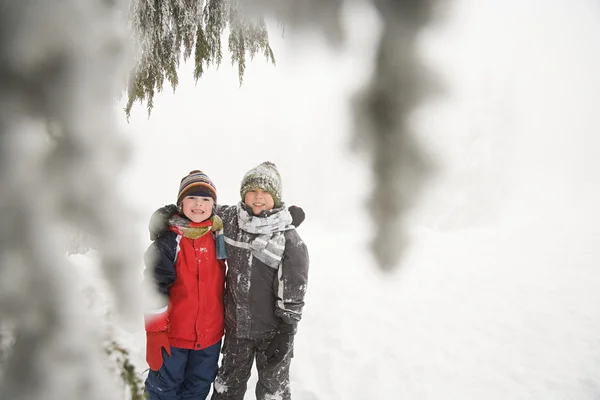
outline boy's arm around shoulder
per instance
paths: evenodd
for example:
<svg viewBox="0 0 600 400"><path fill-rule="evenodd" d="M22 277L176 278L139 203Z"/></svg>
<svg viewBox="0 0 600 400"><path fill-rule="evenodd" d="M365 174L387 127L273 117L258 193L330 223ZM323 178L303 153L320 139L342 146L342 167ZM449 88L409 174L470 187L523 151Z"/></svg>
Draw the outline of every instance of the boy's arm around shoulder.
<svg viewBox="0 0 600 400"><path fill-rule="evenodd" d="M175 233L171 232L156 239L148 248L144 256L144 260L146 267L144 274L145 283L147 287L153 288L156 294L157 303L153 302L146 313L145 319L147 331L162 331L168 329L168 301L169 289L176 279L175 262L177 243Z"/></svg>
<svg viewBox="0 0 600 400"><path fill-rule="evenodd" d="M226 205L217 204L215 207L215 213L225 221L237 217L237 205ZM305 213L303 209L298 206L293 205L288 207L288 211L292 217L291 225L297 227L301 225L305 218Z"/></svg>
<svg viewBox="0 0 600 400"><path fill-rule="evenodd" d="M278 272L278 277L276 287L276 295L277 301L275 314L280 318L283 323L291 325L295 333L296 327L301 318L304 305L304 299L307 287L308 280L309 258L307 247L303 241L295 230L286 231L286 242L282 262Z"/></svg>
<svg viewBox="0 0 600 400"><path fill-rule="evenodd" d="M215 207L215 213L224 220L229 214L235 213L237 209L237 205L228 205L216 204Z"/></svg>
<svg viewBox="0 0 600 400"><path fill-rule="evenodd" d="M178 213L178 208L175 204L171 204L165 206L158 209L151 215L148 228L149 228L150 240L155 241L161 236L169 232L169 220L174 214Z"/></svg>

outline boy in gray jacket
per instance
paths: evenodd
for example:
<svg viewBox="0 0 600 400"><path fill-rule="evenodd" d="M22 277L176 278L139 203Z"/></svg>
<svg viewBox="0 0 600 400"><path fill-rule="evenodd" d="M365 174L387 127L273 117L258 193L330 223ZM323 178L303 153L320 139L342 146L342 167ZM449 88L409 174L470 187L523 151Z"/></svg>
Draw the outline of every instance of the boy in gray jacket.
<svg viewBox="0 0 600 400"><path fill-rule="evenodd" d="M254 359L259 373L256 391L257 400L274 399L290 399L289 372L293 349L293 339L301 318L307 284L309 260L307 248L292 224L292 217L281 199L281 177L275 165L270 162L264 162L246 173L241 184L240 194L242 201L235 206L220 208L219 213L224 221L224 232L228 261L225 296L225 336L222 363L215 381L212 400L243 400Z"/></svg>

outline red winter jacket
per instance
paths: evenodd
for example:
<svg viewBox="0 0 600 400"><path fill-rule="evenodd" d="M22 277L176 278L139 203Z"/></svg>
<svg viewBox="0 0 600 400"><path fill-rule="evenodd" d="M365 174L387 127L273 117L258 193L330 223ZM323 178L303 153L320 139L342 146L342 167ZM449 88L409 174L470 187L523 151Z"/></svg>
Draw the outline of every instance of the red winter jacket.
<svg viewBox="0 0 600 400"><path fill-rule="evenodd" d="M178 235L173 227L172 231L156 239L145 254L146 277L152 279L159 292L168 296L168 314L163 314L158 320L168 317L168 330L170 345L178 348L191 349L202 349L216 344L223 335L223 297L225 277L225 263L221 260L217 260L214 237L210 232L194 240ZM163 330L165 326L155 322L146 325L147 330ZM190 226L209 226L210 220L199 223L190 223Z"/></svg>

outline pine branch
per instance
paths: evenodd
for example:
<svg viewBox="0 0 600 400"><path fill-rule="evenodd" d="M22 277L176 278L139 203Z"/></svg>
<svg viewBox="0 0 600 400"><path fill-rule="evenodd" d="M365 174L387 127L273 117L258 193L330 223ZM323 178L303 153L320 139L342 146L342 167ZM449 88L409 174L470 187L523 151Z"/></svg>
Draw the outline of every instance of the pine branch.
<svg viewBox="0 0 600 400"><path fill-rule="evenodd" d="M166 78L174 92L179 84L178 68L182 57L185 62L194 55L194 67L193 76L196 81L201 78L207 68L214 64L218 69L223 57L222 39L225 29L229 28L228 47L232 54L231 59L233 66L237 64L239 81L241 86L246 67L246 55L252 60L257 53L262 53L267 61L275 64L275 59L269 43L268 32L264 20L250 21L240 16L238 0L206 0L204 4L197 0L133 0L130 11L130 25L138 46L139 58L129 76L127 87L127 102L124 110L128 119L135 102L146 103L149 117L153 108L155 94L161 92Z"/></svg>

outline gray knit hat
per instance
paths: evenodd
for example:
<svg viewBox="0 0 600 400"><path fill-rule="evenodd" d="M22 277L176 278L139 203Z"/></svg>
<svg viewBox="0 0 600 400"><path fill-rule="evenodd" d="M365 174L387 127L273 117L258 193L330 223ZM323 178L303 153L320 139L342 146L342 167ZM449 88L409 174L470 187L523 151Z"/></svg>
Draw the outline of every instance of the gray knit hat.
<svg viewBox="0 0 600 400"><path fill-rule="evenodd" d="M281 205L282 193L282 188L281 177L274 163L266 161L248 171L242 179L240 192L242 201L244 200L247 192L252 190L259 189L266 191L273 197L275 207L279 207Z"/></svg>

